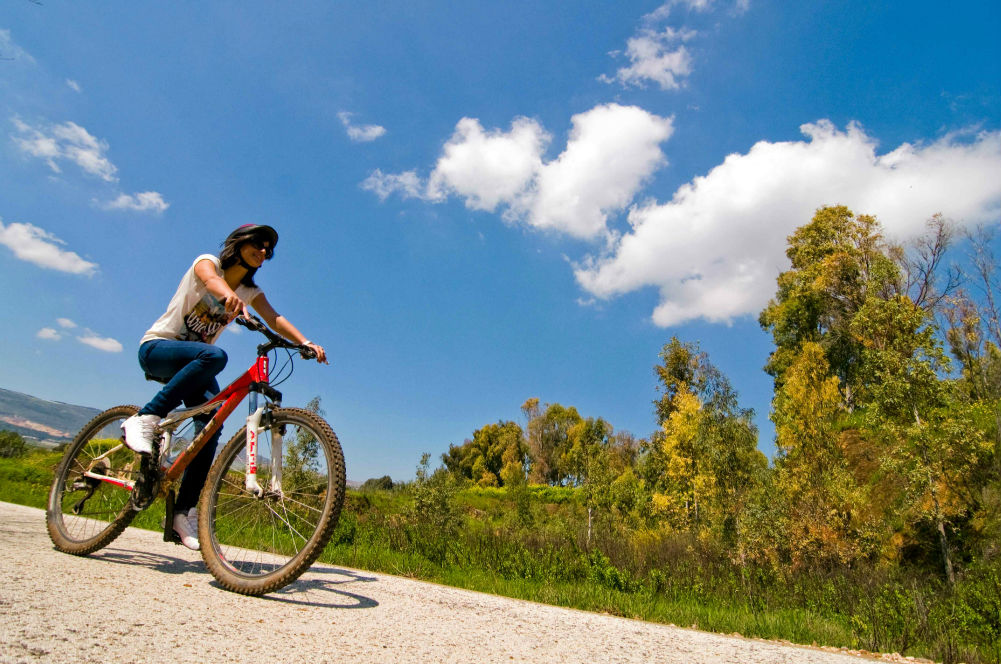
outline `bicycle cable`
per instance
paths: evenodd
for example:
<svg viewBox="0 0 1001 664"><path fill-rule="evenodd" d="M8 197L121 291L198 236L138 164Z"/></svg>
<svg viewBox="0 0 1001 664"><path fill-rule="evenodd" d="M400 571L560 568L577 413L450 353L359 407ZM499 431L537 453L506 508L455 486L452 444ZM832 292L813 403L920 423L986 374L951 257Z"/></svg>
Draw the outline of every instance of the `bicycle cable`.
<svg viewBox="0 0 1001 664"><path fill-rule="evenodd" d="M274 378L269 381L271 386L275 387L290 379L294 372L293 354L291 349L283 348L286 353L287 357L284 362L274 373ZM271 361L271 365L277 365L278 361L278 347L272 350L274 357Z"/></svg>

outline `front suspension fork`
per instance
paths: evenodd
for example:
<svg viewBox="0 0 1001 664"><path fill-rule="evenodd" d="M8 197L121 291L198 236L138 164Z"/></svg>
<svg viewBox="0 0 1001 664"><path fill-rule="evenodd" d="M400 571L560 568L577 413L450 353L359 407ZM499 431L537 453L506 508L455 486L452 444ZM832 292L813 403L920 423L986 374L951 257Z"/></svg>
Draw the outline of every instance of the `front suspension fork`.
<svg viewBox="0 0 1001 664"><path fill-rule="evenodd" d="M261 432L265 430L261 427L261 423L265 409L264 405L258 406L258 395L255 391L250 394L250 413L247 418L246 433L247 456L245 485L248 492L259 498L265 496L265 490L259 484L257 480L257 461L258 439ZM281 485L283 446L281 427L271 427L271 475L268 490L271 494L280 496L282 492Z"/></svg>

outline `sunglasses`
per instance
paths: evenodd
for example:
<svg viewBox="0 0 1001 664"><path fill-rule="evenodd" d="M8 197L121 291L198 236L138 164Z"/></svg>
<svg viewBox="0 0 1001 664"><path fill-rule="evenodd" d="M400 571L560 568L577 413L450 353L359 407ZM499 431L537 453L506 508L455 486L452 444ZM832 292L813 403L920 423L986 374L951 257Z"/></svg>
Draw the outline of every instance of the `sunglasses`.
<svg viewBox="0 0 1001 664"><path fill-rule="evenodd" d="M268 240L260 238L251 238L246 242L258 250L265 250L266 254L266 259L270 260L273 256L273 250Z"/></svg>

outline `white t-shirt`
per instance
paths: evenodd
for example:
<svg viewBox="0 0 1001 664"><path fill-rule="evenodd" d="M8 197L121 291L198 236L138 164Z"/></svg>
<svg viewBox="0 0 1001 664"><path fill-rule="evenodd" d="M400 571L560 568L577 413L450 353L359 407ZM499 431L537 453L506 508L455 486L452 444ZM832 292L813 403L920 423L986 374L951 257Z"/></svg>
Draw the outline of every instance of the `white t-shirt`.
<svg viewBox="0 0 1001 664"><path fill-rule="evenodd" d="M191 341L214 343L218 336L230 321L222 303L206 289L205 285L195 273L195 265L202 260L210 260L215 267L216 272L221 278L223 274L219 257L209 254L205 254L197 257L183 277L165 312L144 335L140 344L156 339ZM249 305L262 292L260 288L240 284L234 289L239 298Z"/></svg>

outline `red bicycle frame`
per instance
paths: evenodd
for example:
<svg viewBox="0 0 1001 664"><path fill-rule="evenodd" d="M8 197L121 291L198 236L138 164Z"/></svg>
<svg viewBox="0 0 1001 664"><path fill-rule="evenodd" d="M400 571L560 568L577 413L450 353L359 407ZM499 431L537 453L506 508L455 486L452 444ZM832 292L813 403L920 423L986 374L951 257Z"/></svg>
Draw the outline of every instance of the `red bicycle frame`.
<svg viewBox="0 0 1001 664"><path fill-rule="evenodd" d="M169 429L171 425L194 415L211 410L214 404L221 404L217 411L188 447L182 451L166 471L164 477L166 485L178 479L187 466L202 449L210 438L221 428L224 422L248 394L252 395L251 414L248 418L248 475L256 475L256 456L257 422L249 422L257 410L256 395L262 386L268 386L268 357L264 355L258 357L254 364L244 373L206 403L164 419L161 423L161 428Z"/></svg>

